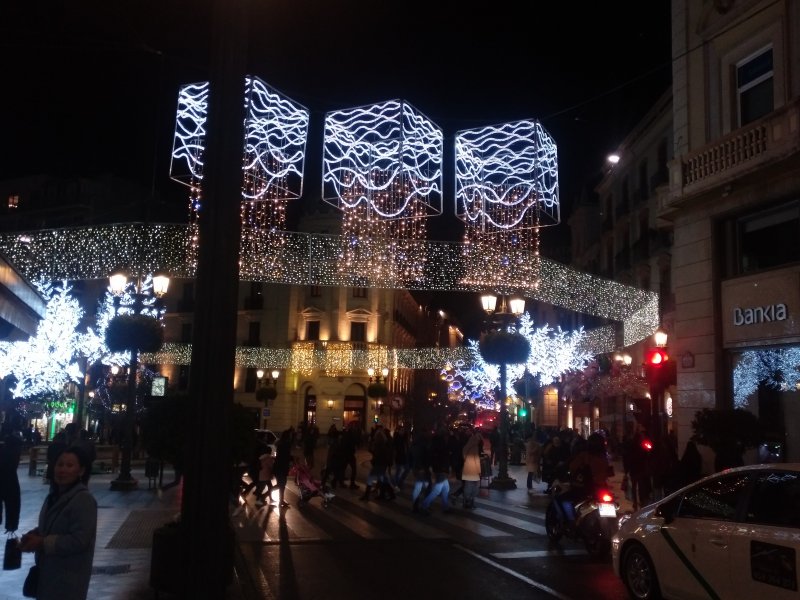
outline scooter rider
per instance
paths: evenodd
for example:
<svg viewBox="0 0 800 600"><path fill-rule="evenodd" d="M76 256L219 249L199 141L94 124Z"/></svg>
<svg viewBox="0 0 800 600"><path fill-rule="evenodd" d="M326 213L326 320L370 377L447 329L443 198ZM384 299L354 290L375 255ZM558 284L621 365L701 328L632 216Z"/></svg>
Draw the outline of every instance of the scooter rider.
<svg viewBox="0 0 800 600"><path fill-rule="evenodd" d="M585 448L577 453L570 462L569 469L571 480L570 488L557 497L569 524L575 522L575 504L588 497L603 486L607 486L607 478L609 470L609 464L606 451L604 438L598 433L593 433L589 437Z"/></svg>

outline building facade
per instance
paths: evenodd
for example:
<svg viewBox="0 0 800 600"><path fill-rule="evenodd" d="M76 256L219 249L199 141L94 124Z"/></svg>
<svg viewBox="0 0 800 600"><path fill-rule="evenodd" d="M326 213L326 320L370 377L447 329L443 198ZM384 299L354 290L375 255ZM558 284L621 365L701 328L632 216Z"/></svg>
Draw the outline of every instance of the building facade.
<svg viewBox="0 0 800 600"><path fill-rule="evenodd" d="M741 384L753 352L762 358L786 356L800 341L798 277L800 218L800 5L793 1L698 2L689 0L672 0L674 160L670 163L668 192L659 197L658 216L673 223L672 276L675 283L675 319L670 345L678 361L676 418L681 445L690 437L693 415L700 409L740 406L757 414L767 426L768 434L781 443L784 460L800 460L800 440L796 431L800 418L797 380L782 380L777 372L751 390Z"/></svg>

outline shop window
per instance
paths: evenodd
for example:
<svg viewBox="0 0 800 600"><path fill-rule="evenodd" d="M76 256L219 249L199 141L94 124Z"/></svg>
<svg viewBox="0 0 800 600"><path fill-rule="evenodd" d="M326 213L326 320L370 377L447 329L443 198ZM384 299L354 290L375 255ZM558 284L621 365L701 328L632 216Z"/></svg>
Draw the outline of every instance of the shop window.
<svg viewBox="0 0 800 600"><path fill-rule="evenodd" d="M800 246L796 243L800 232L800 202L794 202L774 209L743 217L738 220L738 269L741 274L780 266L800 261Z"/></svg>
<svg viewBox="0 0 800 600"><path fill-rule="evenodd" d="M19 195L13 194L15 195L9 195L8 198L8 208L10 209L14 209L18 208L19 202Z"/></svg>
<svg viewBox="0 0 800 600"><path fill-rule="evenodd" d="M739 125L743 126L764 116L774 110L773 89L773 51L771 47L760 51L755 55L747 58L736 65L736 80L739 110Z"/></svg>

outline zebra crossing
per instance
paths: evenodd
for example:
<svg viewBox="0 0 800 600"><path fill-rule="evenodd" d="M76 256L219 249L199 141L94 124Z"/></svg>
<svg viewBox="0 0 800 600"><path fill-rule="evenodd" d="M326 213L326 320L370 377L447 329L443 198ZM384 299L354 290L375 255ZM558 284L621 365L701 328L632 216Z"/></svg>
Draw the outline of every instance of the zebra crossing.
<svg viewBox="0 0 800 600"><path fill-rule="evenodd" d="M476 500L476 508L470 511L451 505L449 512L443 513L440 499L434 503L427 517L413 512L409 491L402 492L392 501L360 501L361 490L342 489L325 509L319 498L313 498L302 506L298 506L299 491L290 480L286 490L286 498L291 508L281 510L271 505L257 507L252 499L242 500L232 516L239 542L286 543L356 539L367 540L407 539L414 538L433 540L449 539L459 543L469 543L477 538L490 539L533 537L546 538L544 523L544 505L530 502L525 491L515 496L494 497L485 489Z"/></svg>

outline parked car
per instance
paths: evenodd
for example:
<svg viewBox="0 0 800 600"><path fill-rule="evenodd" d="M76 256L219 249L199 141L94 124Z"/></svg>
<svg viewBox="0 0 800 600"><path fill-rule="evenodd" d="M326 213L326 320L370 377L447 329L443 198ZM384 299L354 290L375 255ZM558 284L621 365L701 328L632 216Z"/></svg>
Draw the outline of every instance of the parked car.
<svg viewBox="0 0 800 600"><path fill-rule="evenodd" d="M642 600L664 598L686 599L699 598L733 599L740 598L798 599L798 576L800 556L800 463L787 464L760 464L725 470L695 482L632 514L621 517L619 530L612 540L612 557L614 572L623 580L631 597Z"/></svg>

